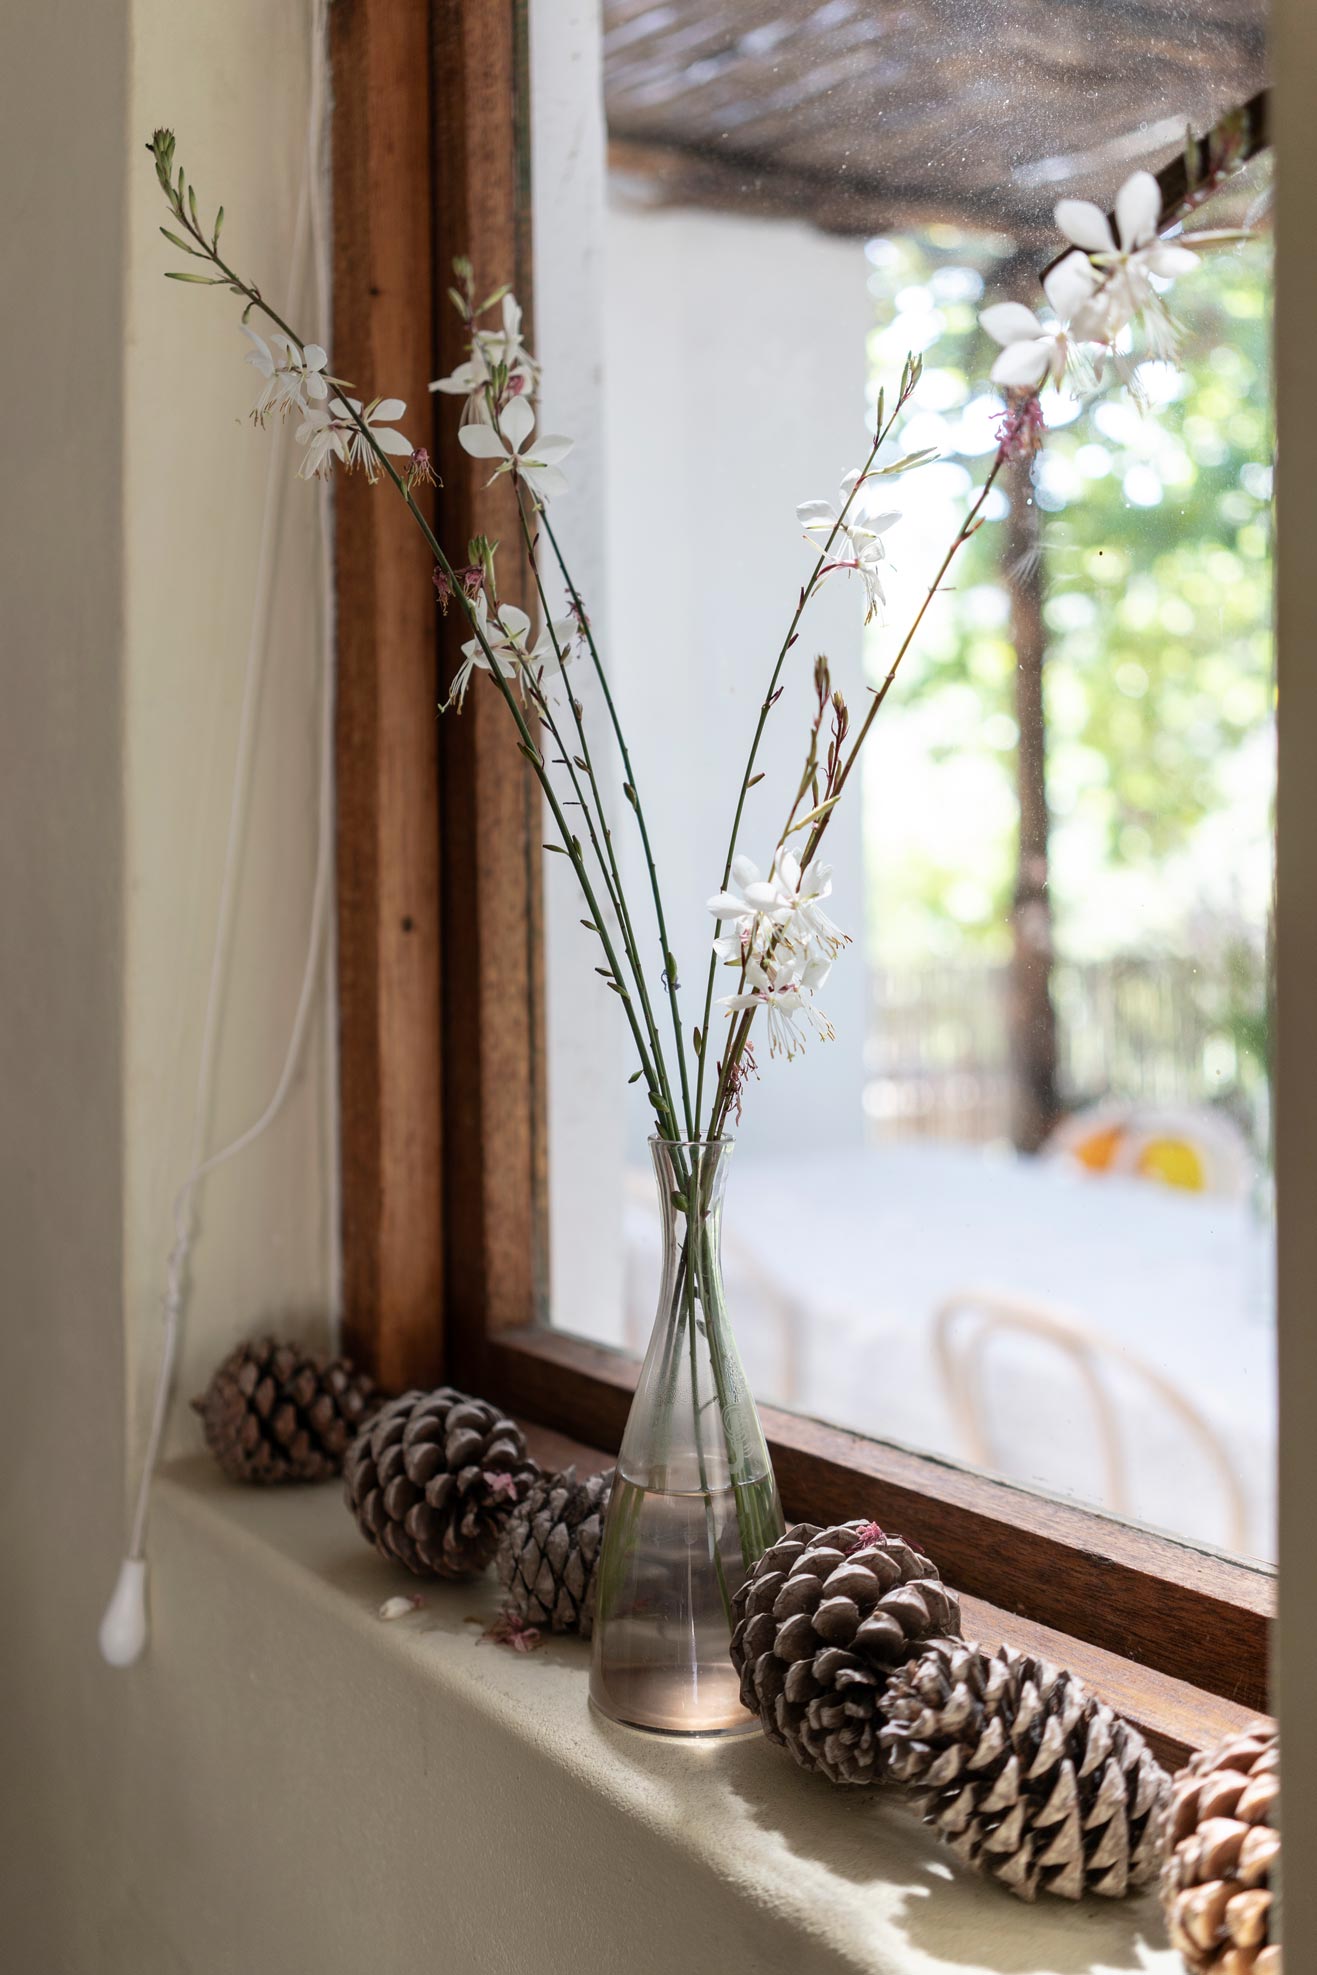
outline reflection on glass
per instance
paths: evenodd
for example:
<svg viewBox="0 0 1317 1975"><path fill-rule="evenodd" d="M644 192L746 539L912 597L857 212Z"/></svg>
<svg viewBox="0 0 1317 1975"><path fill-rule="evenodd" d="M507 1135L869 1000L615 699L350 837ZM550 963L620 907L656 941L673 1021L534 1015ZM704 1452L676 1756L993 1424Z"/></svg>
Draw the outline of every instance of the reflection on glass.
<svg viewBox="0 0 1317 1975"><path fill-rule="evenodd" d="M855 937L826 997L839 1039L792 1065L769 1064L747 1101L724 1237L728 1301L756 1393L1250 1555L1270 1556L1274 1430L1268 1004L1274 739L1270 606L1270 242L1264 226L1175 285L1179 362L1140 361L1134 390L1046 399L1050 438L1037 468L1002 485L875 729L861 804L834 825L835 914ZM915 349L926 367L899 443L940 457L900 485L885 622L864 629L859 593L827 592L804 632L798 678L774 718L763 798L742 845L761 860L797 753L813 653L823 649L853 705L882 673L996 444L991 344L977 325L985 295L1036 300L1058 196L1109 199L1136 164L1154 167L1262 82L1264 8L1177 25L1173 42L1093 8L937 8L938 33L862 6L615 4L597 41L583 9L573 50L535 48L537 328L548 379L588 447L562 515L594 558L594 599L673 902L675 945L690 998L702 974L735 780L766 673L808 563L794 504L827 496L862 455L877 390ZM647 1334L661 1243L650 1200L642 1109L627 1115L606 1066L573 1057L567 1010L597 991L562 925L548 871L553 1322L636 1349ZM1260 158L1189 225L1236 227L1255 213L1268 177Z"/></svg>

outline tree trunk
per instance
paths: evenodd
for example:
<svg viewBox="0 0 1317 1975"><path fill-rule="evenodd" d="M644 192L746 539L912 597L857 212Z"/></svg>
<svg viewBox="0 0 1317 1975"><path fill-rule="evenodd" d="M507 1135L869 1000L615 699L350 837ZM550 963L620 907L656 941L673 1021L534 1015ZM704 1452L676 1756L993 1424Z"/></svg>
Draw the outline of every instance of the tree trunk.
<svg viewBox="0 0 1317 1975"><path fill-rule="evenodd" d="M1042 609L1043 581L1039 513L1033 494L1031 461L1010 464L1003 476L1010 506L1003 533L1003 571L1011 606L1011 635L1016 655L1015 703L1018 737L1016 770L1019 817L1017 867L1011 920L1013 940L1009 1001L1012 1141L1019 1152L1037 1152L1058 1118L1056 1023L1050 988L1053 951L1049 879L1049 822L1046 791L1046 742L1043 681L1046 640Z"/></svg>

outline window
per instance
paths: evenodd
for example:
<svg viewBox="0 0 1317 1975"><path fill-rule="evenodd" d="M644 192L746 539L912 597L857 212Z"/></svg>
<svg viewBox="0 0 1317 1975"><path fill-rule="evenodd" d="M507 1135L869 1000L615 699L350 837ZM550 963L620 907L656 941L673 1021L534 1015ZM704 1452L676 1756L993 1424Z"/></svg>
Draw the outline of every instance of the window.
<svg viewBox="0 0 1317 1975"><path fill-rule="evenodd" d="M1001 983L1041 1007L1027 895L1004 915L1018 866L1011 766L1029 710L1013 701L1004 649L1031 609L1046 647L1057 1064L1041 1125L1061 1103L1089 1093L1199 1104L1224 1076L1236 1085L1243 1128L1265 1145L1265 1074L1245 1041L1259 1004L1267 904L1265 401L1256 378L1204 377L1217 410L1178 404L1144 431L1065 428L1041 513L1021 503L968 562L853 811L837 880L860 951L834 976L841 1038L807 1064L766 1069L737 1159L744 1216L739 1324L759 1391L840 1423L769 1413L788 1512L852 1513L859 1488L880 1490L888 1520L919 1531L948 1576L1021 1620L1259 1706L1265 1697L1266 1575L957 1467L954 1421L902 1314L980 1292L983 1244L1018 1262L1032 1233L1052 1242L1056 1274L1015 1274L1007 1302L1080 1304L1122 1229L1205 1204L1154 1186L1064 1174L997 1141L1042 1136L1019 1093L1037 1093L1049 1041L1035 1016L1012 1029ZM605 7L601 50L590 8L528 40L510 3L441 7L432 70L403 25L342 24L337 148L345 240L369 231L383 275L354 339L406 336L409 373L437 374L452 334L417 301L416 256L436 274L469 249L489 285L533 289L538 352L547 367L546 417L578 435L568 552L597 620L612 633L616 681L659 758L645 791L660 806L669 884L693 879L683 906L682 966L699 973L731 779L722 757L761 684L757 656L788 608L799 565L790 505L832 491L863 431L893 312L927 351L927 392L917 409L947 456L910 485L921 519L892 587L895 623L927 573L918 547L975 462L976 285L1034 279L1050 252L1050 204L1069 189L1107 198L1132 164L1175 148L1182 118L1201 129L1262 81L1260 18L1177 30L1187 41L1116 49L1101 89L1075 79L1086 57L1052 39L1033 67L998 26L996 69L944 47L947 94L919 69L918 35L880 47L869 11ZM384 516L344 515L339 562L344 645L341 947L348 1306L386 1376L438 1377L441 1336L432 1318L441 1294L452 1374L596 1445L614 1444L626 1408L628 1365L601 1342L635 1342L647 1235L637 1132L614 1097L604 1009L581 1056L579 1024L561 1018L600 991L567 943L577 918L540 870L537 802L493 707L442 724L432 756L436 691L431 627L394 606L405 551ZM1232 591L1224 694L1243 738L1259 737L1251 781L1205 797L1235 860L1247 806L1261 853L1247 877L1246 935L1238 953L1178 957L1140 925L1132 953L1109 926L1129 919L1128 890L1098 901L1084 831L1060 827L1094 782L1070 678L1102 674L1109 767L1138 752L1164 681L1150 636L1211 641L1150 548L1159 527L1175 536L1188 419L1255 422L1228 437L1232 483L1182 545L1190 563L1216 553L1218 587ZM1044 1436L1018 1478L1099 1500L1110 1477L1047 1463L1084 1417L1073 1365L1006 1338L995 1375ZM838 1209L823 1319L809 1307L819 1266L793 1281L789 1244L773 1246L811 1186L833 1203L858 1171L876 1175L882 1303L846 1276L848 1229L874 1219L875 1186ZM1238 1207L1240 1296L1253 1296L1257 1363L1269 1365L1265 1180ZM440 425L441 523L511 535ZM867 651L854 598L837 589L813 629L858 701ZM1126 789L1098 876L1164 856ZM665 732L666 689L675 668L708 680L708 721L699 737ZM383 159L434 154L434 210L391 197ZM700 460L734 461L735 527L708 526ZM1211 1240L1195 1233L1178 1242L1185 1271L1166 1293L1222 1274ZM932 874L918 870L902 815L922 807L940 826ZM1107 541L1129 541L1122 583L1071 577ZM1232 258L1244 310L1267 306L1258 250ZM1118 486L1086 541L1071 485ZM995 542L1013 526L1031 580L1004 585ZM838 160L838 139L883 125L872 160ZM1058 1243L1053 1204L1064 1176L1079 1233ZM951 828L967 796L985 820L968 840ZM943 1278L919 1277L920 1259L960 1246ZM1265 1503L1236 1547L1264 1551ZM1225 348L1264 348L1263 314ZM1028 93L1027 144L1004 108ZM591 381L602 364L608 416L598 421ZM1219 1010L1237 988L1245 1018L1234 1029ZM783 759L795 758L797 722L782 719ZM927 1196L943 1218L909 1232ZM388 145L370 91L388 92Z"/></svg>

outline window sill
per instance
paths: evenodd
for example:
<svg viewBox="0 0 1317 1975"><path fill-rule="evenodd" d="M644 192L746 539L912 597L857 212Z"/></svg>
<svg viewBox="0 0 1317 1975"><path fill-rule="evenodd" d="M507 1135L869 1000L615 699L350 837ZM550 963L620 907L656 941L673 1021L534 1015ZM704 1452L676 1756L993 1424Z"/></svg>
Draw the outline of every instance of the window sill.
<svg viewBox="0 0 1317 1975"><path fill-rule="evenodd" d="M447 1943L448 1965L488 1975L532 1965L547 1975L670 1975L671 1968L754 1964L799 1975L967 1975L1175 1975L1154 1899L1024 1907L954 1864L892 1795L842 1792L805 1775L759 1737L693 1750L613 1728L586 1707L587 1646L557 1639L526 1657L479 1641L500 1600L492 1575L470 1586L423 1585L424 1608L393 1624L377 1618L382 1600L417 1583L375 1557L355 1534L335 1487L286 1492L237 1489L200 1460L175 1463L161 1478L153 1522L155 1655L170 1682L205 1681L187 1705L222 1724L187 1750L196 1791L246 1768L251 1871L267 1853L262 1825L307 1833L290 1889L306 1966L407 1965ZM242 1885L232 1885L230 1911L241 1911Z"/></svg>

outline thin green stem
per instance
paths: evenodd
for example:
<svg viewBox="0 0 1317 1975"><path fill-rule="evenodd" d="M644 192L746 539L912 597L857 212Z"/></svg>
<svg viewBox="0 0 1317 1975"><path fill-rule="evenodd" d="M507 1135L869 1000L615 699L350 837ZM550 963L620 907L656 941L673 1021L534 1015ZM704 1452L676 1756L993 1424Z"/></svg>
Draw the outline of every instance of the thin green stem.
<svg viewBox="0 0 1317 1975"><path fill-rule="evenodd" d="M535 544L525 509L525 490L518 484L519 519L546 626L571 710L587 781L593 792L603 850L596 844L596 852L606 876L641 1005L659 1076L659 1087L670 1117L668 1136L677 1138L678 1128L669 1077L636 938L582 714L566 674L566 659L554 629L550 604L539 569ZM594 841L595 828L569 754L555 726L552 730L557 738ZM686 1105L686 1130L691 1131L688 1099Z"/></svg>
<svg viewBox="0 0 1317 1975"><path fill-rule="evenodd" d="M590 654L625 771L627 799L635 814L645 858L663 956L664 969L688 1138L697 1139L698 1106L692 1110L679 998L678 977L668 933L660 885L639 788L607 676L582 601L547 515L540 517ZM700 1059L708 1038L701 1033Z"/></svg>
<svg viewBox="0 0 1317 1975"><path fill-rule="evenodd" d="M977 529L980 514L1005 461L1005 454L999 451L975 501L951 543L901 643L882 685L874 690L872 703L843 763L832 790L838 798L936 593L940 590L957 552ZM757 1010L753 1007L743 1011L734 1029L731 1045L725 1053L713 1101L709 1136L718 1136L725 1125L731 1101L733 1076L748 1041ZM836 807L832 807L815 823L800 861L803 870L815 858ZM768 950L770 957L776 941L776 935Z"/></svg>
<svg viewBox="0 0 1317 1975"><path fill-rule="evenodd" d="M786 658L797 639L798 629L806 608L817 587L838 533L843 528L849 509L869 473L880 448L890 434L909 393L904 387L886 424L879 421L870 452L855 485L841 509L813 569L802 589L785 637L778 654L760 710L739 789L719 890L727 890L747 797L754 780L759 749L770 713L778 695L779 683ZM709 1050L709 1031L718 961L716 953L711 952L707 970L695 1104L696 1135L701 1125L706 1062ZM722 1088L726 1074L720 1074L718 1089ZM711 1126L710 1137L719 1135Z"/></svg>

